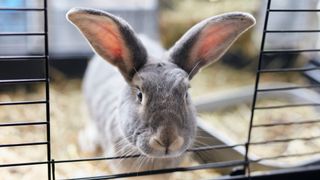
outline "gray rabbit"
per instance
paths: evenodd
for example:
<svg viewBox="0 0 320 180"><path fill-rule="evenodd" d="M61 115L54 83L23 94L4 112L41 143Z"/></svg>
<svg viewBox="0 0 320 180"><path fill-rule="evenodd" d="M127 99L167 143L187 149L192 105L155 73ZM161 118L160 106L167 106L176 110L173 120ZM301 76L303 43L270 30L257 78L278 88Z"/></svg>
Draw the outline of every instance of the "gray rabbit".
<svg viewBox="0 0 320 180"><path fill-rule="evenodd" d="M217 60L241 34L255 24L255 20L250 14L237 12L211 17L202 21L190 29L172 48L160 55L161 50L156 54L151 54L148 49L160 46L149 41L144 44L134 32L127 22L120 18L108 13L94 9L74 8L68 12L67 17L82 33L98 55L92 59L86 72L83 86L85 96L93 121L87 129L87 135L91 142L83 141L83 147L90 149L95 147L92 145L100 145L107 156L122 156L136 154L142 154L144 159L143 163L134 158L120 161L116 169L131 171L139 171L160 168L170 168L178 165L187 149L191 147L196 135L196 112L188 92L191 78L203 67Z"/></svg>

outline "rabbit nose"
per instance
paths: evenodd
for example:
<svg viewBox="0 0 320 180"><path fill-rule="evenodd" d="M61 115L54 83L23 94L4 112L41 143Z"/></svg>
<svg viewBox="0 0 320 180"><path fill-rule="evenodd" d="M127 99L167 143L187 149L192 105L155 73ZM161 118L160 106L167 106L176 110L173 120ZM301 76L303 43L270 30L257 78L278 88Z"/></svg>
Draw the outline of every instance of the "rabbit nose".
<svg viewBox="0 0 320 180"><path fill-rule="evenodd" d="M167 138L166 139L162 139L156 136L152 136L149 141L149 145L153 148L160 151L164 151L166 155L167 154L170 152L174 152L180 150L184 142L183 138L180 136L176 137L175 139L171 139Z"/></svg>

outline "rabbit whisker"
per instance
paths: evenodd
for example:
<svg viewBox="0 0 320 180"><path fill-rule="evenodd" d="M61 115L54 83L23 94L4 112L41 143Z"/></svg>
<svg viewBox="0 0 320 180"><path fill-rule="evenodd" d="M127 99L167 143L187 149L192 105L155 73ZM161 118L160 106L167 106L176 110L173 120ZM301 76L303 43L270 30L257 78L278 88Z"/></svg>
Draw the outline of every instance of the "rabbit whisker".
<svg viewBox="0 0 320 180"><path fill-rule="evenodd" d="M131 148L127 148L131 145L125 145L127 146L123 146L120 150L119 148L118 155L119 153L121 158L122 157L133 155L133 151L134 152Z"/></svg>
<svg viewBox="0 0 320 180"><path fill-rule="evenodd" d="M151 162L151 166L152 164L151 168L154 169L155 169L154 162L154 158L150 158Z"/></svg>
<svg viewBox="0 0 320 180"><path fill-rule="evenodd" d="M197 139L199 138L200 139L212 139L212 137L206 136L198 136L198 135L194 137Z"/></svg>
<svg viewBox="0 0 320 180"><path fill-rule="evenodd" d="M137 168L140 161L141 157L136 158L138 159L134 159L136 160L132 162L130 168L130 172L137 171Z"/></svg>
<svg viewBox="0 0 320 180"><path fill-rule="evenodd" d="M144 166L148 163L147 162L148 157L144 156L141 156L138 168L137 170L138 172L141 171L147 170L146 167L148 166Z"/></svg>
<svg viewBox="0 0 320 180"><path fill-rule="evenodd" d="M138 78L142 81L142 79L139 73L134 66L133 69L137 74Z"/></svg>
<svg viewBox="0 0 320 180"><path fill-rule="evenodd" d="M131 136L124 137L115 143L114 147L116 148L119 147L123 147L125 144L125 146L130 145L130 144L131 143L127 142L127 138L129 138L133 136L134 135L129 135Z"/></svg>
<svg viewBox="0 0 320 180"><path fill-rule="evenodd" d="M134 155L134 151L129 149L127 151L123 152L121 156L120 157L121 159L117 161L116 167L117 166L119 167L121 164L122 163L126 162L124 161L130 162L128 161L133 161L132 158L126 158L124 157ZM131 164L130 168L131 170L131 166L132 166Z"/></svg>
<svg viewBox="0 0 320 180"><path fill-rule="evenodd" d="M140 156L137 161L138 165L138 167L137 171L140 171L141 166L142 167L145 157L141 156Z"/></svg>
<svg viewBox="0 0 320 180"><path fill-rule="evenodd" d="M210 145L201 141L197 140L195 140L194 143L194 145L206 146L210 146Z"/></svg>
<svg viewBox="0 0 320 180"><path fill-rule="evenodd" d="M202 61L198 61L194 67L192 68L187 77L189 79L190 76L197 67Z"/></svg>

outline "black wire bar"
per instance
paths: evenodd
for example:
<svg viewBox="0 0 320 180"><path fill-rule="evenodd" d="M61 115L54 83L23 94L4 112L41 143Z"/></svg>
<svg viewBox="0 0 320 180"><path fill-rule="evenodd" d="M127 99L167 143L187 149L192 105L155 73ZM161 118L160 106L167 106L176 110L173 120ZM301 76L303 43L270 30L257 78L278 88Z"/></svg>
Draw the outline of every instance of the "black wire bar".
<svg viewBox="0 0 320 180"><path fill-rule="evenodd" d="M52 180L51 167L51 149L50 126L50 118L49 87L49 62L48 33L47 0L43 0L43 8L29 8L21 7L17 8L5 7L0 7L0 12L18 11L25 12L29 12L33 11L38 12L43 12L43 31L39 32L0 32L0 37L9 36L44 36L44 41L43 45L44 49L44 55L33 55L11 56L0 56L0 61L16 61L39 60L43 61L44 78L32 79L20 79L4 80L0 80L0 84L11 84L34 83L45 83L45 100L24 101L4 102L0 102L0 106L6 106L36 104L46 104L46 120L38 122L19 122L1 123L0 127L25 126L31 126L46 125L46 142L15 143L17 144L0 144L0 148L5 147L29 146L46 145L47 157L47 161L45 162L14 163L10 164L0 164L0 167L12 167L14 166L47 164L47 168L48 180Z"/></svg>
<svg viewBox="0 0 320 180"><path fill-rule="evenodd" d="M7 32L2 32L1 31L0 36L44 36L45 34L46 33L36 32L13 32L15 33Z"/></svg>
<svg viewBox="0 0 320 180"><path fill-rule="evenodd" d="M319 33L320 31L320 30L316 29L318 30L266 30L265 33Z"/></svg>
<svg viewBox="0 0 320 180"><path fill-rule="evenodd" d="M137 154L136 154L134 155L122 156L106 157L102 157L86 158L78 159L60 160L55 160L55 163L68 163L77 162L92 161L96 161L111 160L122 159L133 158L137 158L145 155ZM191 148L186 151L187 152L192 152L205 151L217 149L224 149L233 148L241 146L244 146L244 144L237 144L233 145L216 145L199 147Z"/></svg>
<svg viewBox="0 0 320 180"><path fill-rule="evenodd" d="M255 113L255 108L256 106L258 93L257 90L259 86L260 79L260 75L259 71L262 69L262 65L263 53L265 44L266 32L269 18L269 14L270 10L271 0L268 0L266 8L266 12L264 21L262 38L261 42L259 58L257 69L256 77L255 82L255 90L253 96L251 110L251 114L249 122L249 127L246 144L245 147L245 153L244 157L245 165L244 163L244 168L249 178L251 175L250 164L250 160L248 156L251 142L251 135L253 126L253 122Z"/></svg>
<svg viewBox="0 0 320 180"><path fill-rule="evenodd" d="M271 106L267 106L255 107L255 110L266 110L273 109L288 108L303 107L313 107L320 106L320 103L305 103L301 104L291 104L283 105Z"/></svg>
<svg viewBox="0 0 320 180"><path fill-rule="evenodd" d="M27 146L33 146L42 145L46 145L49 143L47 142L32 142L30 143L22 143L8 144L0 144L0 148L7 147L12 147Z"/></svg>
<svg viewBox="0 0 320 180"><path fill-rule="evenodd" d="M278 91L285 91L289 90L304 89L309 89L320 88L320 85L307 85L305 86L288 87L274 88L273 88L257 89L258 92L263 92Z"/></svg>
<svg viewBox="0 0 320 180"><path fill-rule="evenodd" d="M320 12L320 9L268 9L267 12Z"/></svg>
<svg viewBox="0 0 320 180"><path fill-rule="evenodd" d="M49 124L45 121L41 121L39 122L21 122L5 123L0 123L0 127L4 127L19 126L33 126L44 125Z"/></svg>
<svg viewBox="0 0 320 180"><path fill-rule="evenodd" d="M14 8L4 7L0 7L0 11L44 11L47 9L45 8Z"/></svg>
<svg viewBox="0 0 320 180"><path fill-rule="evenodd" d="M80 159L56 160L41 162L36 162L16 163L4 164L0 165L0 167L26 166L33 165L45 164L50 163L54 167L56 166L53 164L70 163L86 162L93 161L99 161L123 159L132 158L137 158L144 155L139 154L135 154L137 155L123 156L106 157L84 158ZM206 165L202 165L195 167L190 167L176 168L160 170L148 171L138 172L146 175L166 173L181 171L187 171L196 170L207 169L208 164L204 164ZM234 148L240 146L244 146L244 144L236 144L234 145L217 145L201 147L193 148L188 149L187 152L208 151L206 150L221 149ZM240 161L231 161L226 164L225 162L210 163L210 168L223 168L227 166L238 166ZM137 172L133 173L120 174L111 175L107 176L107 179L112 179L117 177L119 178L120 176L127 177L136 176ZM32 143L25 143L23 144L18 144L18 146L27 145L44 145L47 143L36 143L38 144ZM54 177L54 170L52 174ZM96 178L98 177L94 177L92 178Z"/></svg>
<svg viewBox="0 0 320 180"><path fill-rule="evenodd" d="M50 165L50 162L46 161L35 161L37 162L33 162L17 163L1 164L0 163L0 168L14 167L25 166L40 165L44 164L48 164L49 163Z"/></svg>
<svg viewBox="0 0 320 180"><path fill-rule="evenodd" d="M47 121L46 128L46 138L48 143L47 144L47 160L48 162L52 160L51 157L51 135L50 116L50 96L49 69L49 51L48 22L48 4L47 0L43 0L44 18L43 18L45 38L44 39L44 49L45 63L43 69L44 67L45 73L45 80L46 78L45 86L46 106L46 123ZM47 164L48 180L52 180L52 176L55 177L55 175L52 175L51 164L49 163Z"/></svg>
<svg viewBox="0 0 320 180"><path fill-rule="evenodd" d="M34 83L47 82L48 80L44 78L40 78L38 79L20 79L4 80L0 80L0 84L13 84L28 83Z"/></svg>
<svg viewBox="0 0 320 180"><path fill-rule="evenodd" d="M1 61L6 60L39 60L37 59L41 60L45 60L46 58L46 56L44 55L31 55L29 56L0 56L0 61L3 60Z"/></svg>
<svg viewBox="0 0 320 180"><path fill-rule="evenodd" d="M56 164L61 163L67 163L80 162L97 161L114 160L120 159L124 159L137 158L142 156L144 155L136 154L134 155L120 156L106 157L102 157L86 158L76 159L60 160L55 160L55 162Z"/></svg>
<svg viewBox="0 0 320 180"><path fill-rule="evenodd" d="M312 137L306 137L296 138L280 139L270 140L266 141L254 142L250 142L250 145L263 145L277 143L285 143L293 141L309 141L316 140L320 139L320 136L314 136Z"/></svg>
<svg viewBox="0 0 320 180"><path fill-rule="evenodd" d="M310 180L318 180L320 176L320 166L316 164L315 164L311 166L304 166L285 168L281 169L277 169L267 173L260 173L262 172L253 175L249 177L243 175L231 176L230 176L219 178L221 180L272 180L299 180L303 179Z"/></svg>
<svg viewBox="0 0 320 180"><path fill-rule="evenodd" d="M251 138L252 128L282 126L302 124L306 124L319 123L319 120L308 120L301 122L290 122L271 124L262 124L254 125L253 121L254 121L255 110L263 110L285 108L301 107L305 107L312 106L310 107L320 106L319 103L290 104L274 106L266 106L262 107L256 106L258 94L260 92L286 91L290 90L303 89L315 89L320 87L320 85L306 85L291 87L265 88L259 89L260 77L260 73L274 73L297 72L303 72L316 70L320 70L320 67L310 67L290 68L268 69L262 69L262 61L264 56L271 54L289 54L298 53L319 52L320 49L297 49L275 50L264 50L265 42L267 33L319 33L320 30L268 30L269 13L272 12L320 12L320 9L270 9L271 4L271 0L268 0L267 4L261 44L260 51L259 60L257 69L255 85L255 89L252 102L251 113L248 136L247 141L245 155L245 168L249 177L250 177L250 161L248 157L249 149L250 145L264 145L272 143L283 143L297 140L304 141L308 141L315 140L320 138L320 136L297 138L279 139L266 141L256 142L251 142Z"/></svg>
<svg viewBox="0 0 320 180"><path fill-rule="evenodd" d="M320 52L320 49L290 49L286 50L264 50L260 52L264 55L271 54L291 54L311 52Z"/></svg>
<svg viewBox="0 0 320 180"><path fill-rule="evenodd" d="M64 180L92 180L111 179L121 178L139 176L144 176L160 174L178 172L194 171L198 170L211 169L223 168L232 167L243 165L244 165L244 161L238 160L236 161L229 161L212 163L208 163L195 166L183 167L172 168L164 169L152 170L146 171L132 172L126 173L116 174L101 176L84 177L80 178L75 178L61 179Z"/></svg>
<svg viewBox="0 0 320 180"><path fill-rule="evenodd" d="M260 158L255 160L251 160L251 162L258 162L266 160L271 160L285 158L296 157L309 156L313 155L320 154L320 151L315 151L315 152L299 153L292 154L282 155L270 157Z"/></svg>
<svg viewBox="0 0 320 180"><path fill-rule="evenodd" d="M156 174L169 173L171 172L186 171L198 170L212 168L221 168L226 167L225 165L232 166L243 165L244 161L231 161L227 164L223 163L224 164L220 164L222 166L217 166L219 163L207 163L205 167L202 165L190 167L173 168L171 169L159 170L149 171L137 172L118 174L104 176L88 177L80 178L64 179L67 180L71 180L92 179L111 179L123 177L128 177L140 175L143 173L146 175ZM66 160L68 161L56 161L52 160L51 162L43 161L21 163L1 164L0 163L0 168L3 167L14 167L21 166L40 165L49 163L53 164L64 163L74 162L78 162L78 160L72 161ZM320 151L316 151L314 152L302 153L283 155L270 157L262 158L254 160L250 160L251 163L256 163L265 160L269 160L282 158L286 158L304 156L315 155L320 153ZM90 158L92 159L83 159L83 161L89 161L94 158ZM96 158L97 160L101 160L103 158ZM213 167L212 166L212 164L216 165ZM118 158L121 159L121 157ZM210 165L210 167L207 166Z"/></svg>
<svg viewBox="0 0 320 180"><path fill-rule="evenodd" d="M169 173L181 171L191 171L212 168L220 168L231 167L240 165L244 165L244 161L236 160L232 161L224 162L218 162L198 165L198 166L185 167L181 167L168 169L163 169L147 171L135 172L119 174L116 174L104 176L87 177L79 178L74 178L68 180L87 179L107 179L122 178L127 177L138 176L153 175L158 174ZM137 158L142 156L144 155L138 154L135 155L125 156L106 157L86 158L81 159L65 160L54 160L52 165L55 170L55 164L66 163L72 163L83 162L94 161L109 160L113 160L131 158ZM201 147L192 148L188 149L186 153L189 152L206 151L216 149L221 149L234 148L240 146L244 146L244 144L237 144L233 145L217 145Z"/></svg>
<svg viewBox="0 0 320 180"><path fill-rule="evenodd" d="M37 100L33 101L22 101L6 102L0 102L0 106L4 106L17 105L21 105L36 104L47 104L47 101L45 100Z"/></svg>
<svg viewBox="0 0 320 180"><path fill-rule="evenodd" d="M320 70L320 67L304 67L300 68L289 68L273 69L261 69L256 72L260 73L281 73L296 72L303 72L307 71Z"/></svg>
<svg viewBox="0 0 320 180"><path fill-rule="evenodd" d="M212 150L227 149L238 147L243 146L245 146L245 144L237 144L233 145L219 145L205 146L197 147L188 149L187 152L191 152L206 151Z"/></svg>
<svg viewBox="0 0 320 180"><path fill-rule="evenodd" d="M302 121L290 122L274 123L259 124L253 125L253 127L258 128L263 128L278 126L282 126L297 125L311 124L320 123L320 119L315 119L317 120L306 120Z"/></svg>

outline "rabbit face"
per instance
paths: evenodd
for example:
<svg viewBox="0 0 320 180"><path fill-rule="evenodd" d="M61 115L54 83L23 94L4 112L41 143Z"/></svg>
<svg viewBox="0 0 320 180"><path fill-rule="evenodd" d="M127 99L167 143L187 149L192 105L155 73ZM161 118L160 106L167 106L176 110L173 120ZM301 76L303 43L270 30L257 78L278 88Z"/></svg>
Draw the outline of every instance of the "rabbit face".
<svg viewBox="0 0 320 180"><path fill-rule="evenodd" d="M166 157L177 156L184 152L192 143L195 135L196 124L195 111L188 93L189 83L188 74L176 65L167 61L166 63L153 63L145 65L134 77L131 84L128 88L119 108L119 114L121 125L121 129L125 136L131 144L135 145L143 154L154 157Z"/></svg>
<svg viewBox="0 0 320 180"><path fill-rule="evenodd" d="M192 143L195 136L196 123L195 112L188 93L189 81L201 68L217 60L231 45L242 33L255 24L255 20L250 14L237 12L233 13L228 13L218 16L211 17L202 21L193 27L181 37L171 49L160 59L152 59L130 26L122 19L105 12L99 10L75 8L68 12L67 17L82 33L86 38L92 47L104 60L117 67L127 83L127 87L123 91L118 109L118 117L117 122L120 125L123 136L143 154L154 157L172 157L181 155Z"/></svg>

